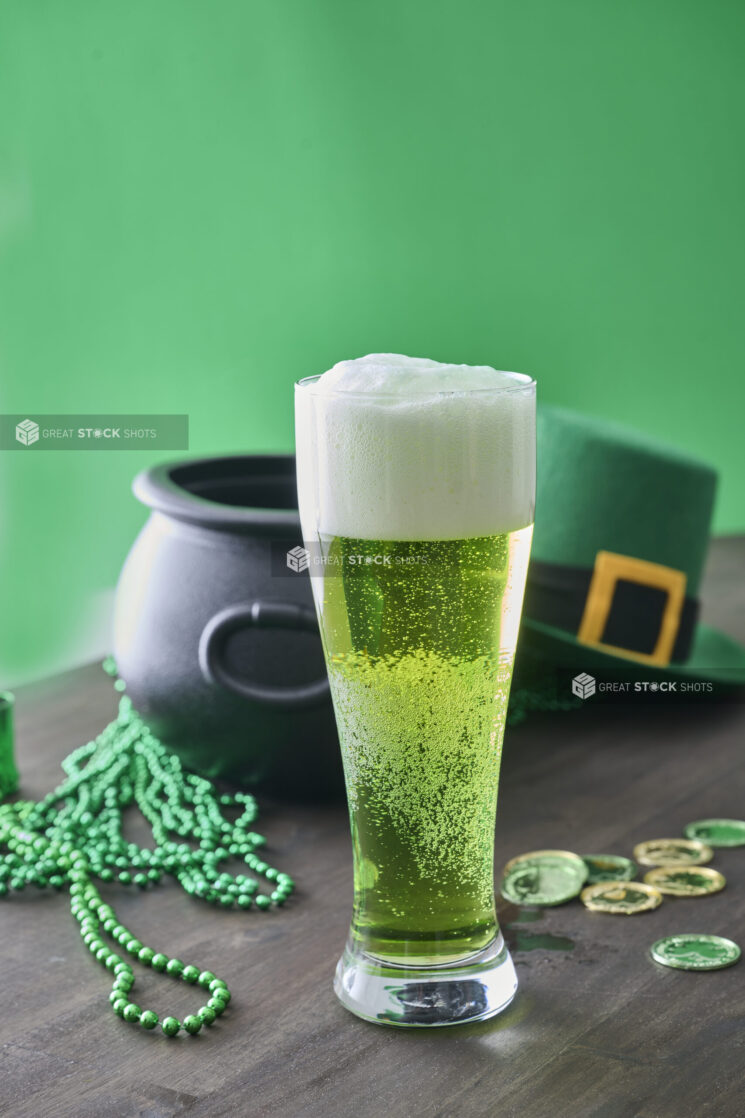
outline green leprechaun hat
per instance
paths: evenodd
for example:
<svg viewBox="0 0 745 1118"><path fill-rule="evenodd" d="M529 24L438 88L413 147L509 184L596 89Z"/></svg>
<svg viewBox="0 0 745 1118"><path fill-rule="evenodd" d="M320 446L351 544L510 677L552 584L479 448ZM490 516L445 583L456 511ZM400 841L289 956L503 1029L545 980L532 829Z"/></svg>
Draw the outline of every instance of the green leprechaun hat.
<svg viewBox="0 0 745 1118"><path fill-rule="evenodd" d="M731 638L699 622L698 592L709 540L717 476L711 467L628 428L559 408L543 406L538 413L538 473L535 529L523 614L521 645L562 666L617 675L637 672L641 663L649 676L695 679L733 686L745 685L745 649Z"/></svg>

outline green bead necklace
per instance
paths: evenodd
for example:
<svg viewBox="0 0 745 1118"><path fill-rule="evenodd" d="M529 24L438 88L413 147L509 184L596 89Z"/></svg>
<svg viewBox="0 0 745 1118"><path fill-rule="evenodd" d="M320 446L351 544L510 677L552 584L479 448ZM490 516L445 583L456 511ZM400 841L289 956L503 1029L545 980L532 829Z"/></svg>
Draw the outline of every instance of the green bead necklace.
<svg viewBox="0 0 745 1118"><path fill-rule="evenodd" d="M157 1015L129 1000L136 979L132 966L103 940L106 934L139 963L203 989L205 1004L182 1021L167 1015L160 1024L163 1033L171 1038L183 1030L193 1036L223 1013L232 997L225 981L211 973L143 945L102 899L92 879L149 889L170 873L188 894L225 908L266 909L282 905L294 890L294 882L255 853L267 840L250 829L257 816L256 802L249 793L218 794L210 781L184 771L177 757L162 745L135 711L129 698L121 695L118 717L94 740L72 752L61 765L68 778L38 803L20 801L0 806L0 845L9 851L0 857L0 897L31 885L41 888L69 889L71 914L78 922L82 939L95 959L115 976L109 1000L116 1015L151 1031L160 1023ZM151 850L123 840L122 811L134 802L151 825L155 844ZM255 879L218 871L219 864L231 857L242 858L249 870L268 881L271 891L262 894ZM226 808L241 811L231 823L223 813ZM111 676L117 673L110 657L103 666ZM126 685L118 678L113 685L122 692ZM200 841L197 848L184 841L188 837Z"/></svg>

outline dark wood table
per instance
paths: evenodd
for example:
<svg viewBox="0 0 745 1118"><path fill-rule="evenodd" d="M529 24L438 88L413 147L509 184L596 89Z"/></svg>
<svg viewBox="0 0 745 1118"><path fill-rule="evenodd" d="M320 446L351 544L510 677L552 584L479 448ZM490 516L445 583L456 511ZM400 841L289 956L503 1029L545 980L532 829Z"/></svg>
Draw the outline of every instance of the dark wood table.
<svg viewBox="0 0 745 1118"><path fill-rule="evenodd" d="M109 1011L109 976L90 960L62 897L33 891L2 901L2 1062L0 1086L3 1113L40 1118L176 1115L389 1118L601 1116L605 1118L733 1118L745 1114L745 962L719 972L697 973L669 970L651 962L647 949L657 937L683 930L731 935L745 946L745 848L717 852L714 863L728 878L726 891L705 899L667 899L658 911L631 918L591 914L578 902L535 912L503 907L500 916L516 962L521 987L511 1008L492 1022L443 1030L400 1030L365 1024L340 1008L330 982L348 928L352 890L350 844L344 807L299 807L266 803L256 828L267 836L273 862L298 881L298 894L284 909L267 913L221 912L188 898L172 881L146 894L113 885L102 889L129 927L153 947L209 967L227 978L235 996L227 1012L210 1031L172 1041L125 1024ZM744 703L605 705L586 702L578 712L536 716L508 732L497 825L497 864L518 852L547 847L628 854L639 840L677 834L688 821L710 815L745 817ZM116 697L100 667L93 665L17 691L17 751L24 797L40 797L59 781L59 762L72 748L90 738L113 716ZM745 641L745 539L715 542L703 591L706 618ZM180 1015L194 1009L193 989L138 968L137 1002ZM146 841L145 824L132 819L131 838Z"/></svg>

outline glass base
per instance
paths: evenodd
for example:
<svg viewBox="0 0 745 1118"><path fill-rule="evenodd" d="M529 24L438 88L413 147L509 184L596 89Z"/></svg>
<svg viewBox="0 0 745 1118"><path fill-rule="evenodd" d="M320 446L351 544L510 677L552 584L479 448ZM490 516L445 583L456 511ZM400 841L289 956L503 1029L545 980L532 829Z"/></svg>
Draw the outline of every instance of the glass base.
<svg viewBox="0 0 745 1118"><path fill-rule="evenodd" d="M345 1007L357 1016L375 1023L403 1027L428 1027L470 1023L485 1020L504 1010L515 997L518 977L500 932L496 939L479 953L459 962L440 966L414 967L386 964L356 949L349 941L337 966L334 983L335 993Z"/></svg>

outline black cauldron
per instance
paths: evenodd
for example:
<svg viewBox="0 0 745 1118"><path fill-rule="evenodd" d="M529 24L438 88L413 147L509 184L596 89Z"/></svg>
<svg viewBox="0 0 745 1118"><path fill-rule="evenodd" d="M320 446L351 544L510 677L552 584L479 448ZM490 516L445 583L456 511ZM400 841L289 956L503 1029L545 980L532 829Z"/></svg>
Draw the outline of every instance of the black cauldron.
<svg viewBox="0 0 745 1118"><path fill-rule="evenodd" d="M338 741L308 572L298 572L287 560L288 551L302 544L292 455L249 455L191 460L158 465L137 476L132 487L137 498L152 510L123 567L116 594L114 649L117 666L135 706L161 740L178 754L187 767L209 777L225 777L247 788L261 788L283 796L324 799L344 789Z"/></svg>

